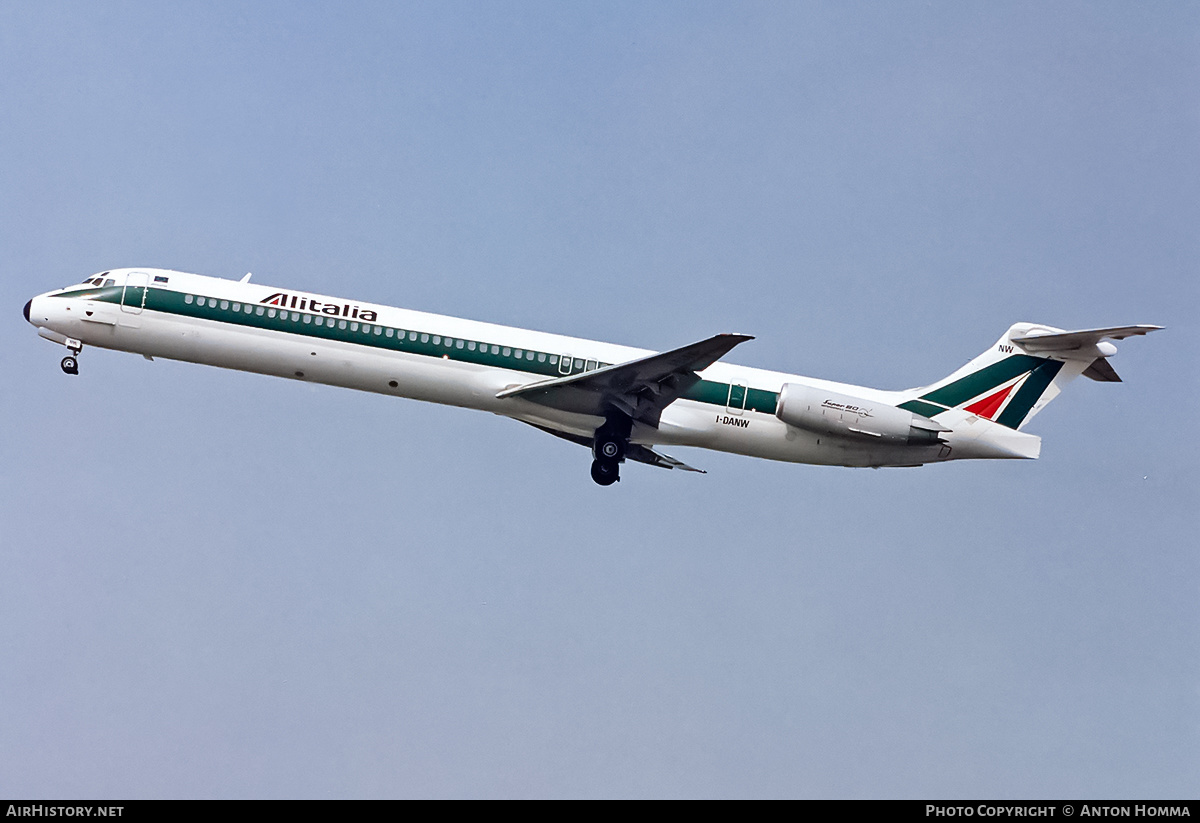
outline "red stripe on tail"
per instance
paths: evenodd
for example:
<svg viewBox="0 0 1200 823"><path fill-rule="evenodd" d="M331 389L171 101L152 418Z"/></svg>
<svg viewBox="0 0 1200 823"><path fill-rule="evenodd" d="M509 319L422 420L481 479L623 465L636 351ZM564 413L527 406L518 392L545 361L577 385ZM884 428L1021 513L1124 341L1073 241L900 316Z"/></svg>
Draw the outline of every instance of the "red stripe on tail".
<svg viewBox="0 0 1200 823"><path fill-rule="evenodd" d="M965 410L984 418L991 420L999 410L1016 384L1013 384L969 406L965 407Z"/></svg>

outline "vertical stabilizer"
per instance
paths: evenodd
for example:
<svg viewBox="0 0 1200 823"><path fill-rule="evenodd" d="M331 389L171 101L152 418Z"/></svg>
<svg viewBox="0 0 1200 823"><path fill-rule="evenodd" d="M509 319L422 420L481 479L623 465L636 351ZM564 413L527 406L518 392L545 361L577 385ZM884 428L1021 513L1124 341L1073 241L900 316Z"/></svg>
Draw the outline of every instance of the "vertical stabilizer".
<svg viewBox="0 0 1200 823"><path fill-rule="evenodd" d="M1016 323L994 345L951 375L929 386L912 391L900 407L934 419L945 414L941 421L968 416L986 419L1013 430L1020 430L1069 383L1081 374L1106 382L1121 381L1106 359L1116 353L1116 347L1104 338L1122 339L1162 328L1157 326L1129 326L1077 331L1067 331L1033 323Z"/></svg>

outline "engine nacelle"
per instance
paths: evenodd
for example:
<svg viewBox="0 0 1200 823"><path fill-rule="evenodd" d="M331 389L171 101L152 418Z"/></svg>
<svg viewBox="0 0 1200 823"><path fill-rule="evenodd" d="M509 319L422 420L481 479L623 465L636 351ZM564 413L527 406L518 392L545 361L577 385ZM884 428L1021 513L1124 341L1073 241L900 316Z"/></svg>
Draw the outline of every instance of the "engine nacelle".
<svg viewBox="0 0 1200 823"><path fill-rule="evenodd" d="M800 384L785 384L779 395L776 416L785 423L811 432L866 440L893 445L933 445L939 443L939 434L951 430L924 416L884 403L851 396Z"/></svg>

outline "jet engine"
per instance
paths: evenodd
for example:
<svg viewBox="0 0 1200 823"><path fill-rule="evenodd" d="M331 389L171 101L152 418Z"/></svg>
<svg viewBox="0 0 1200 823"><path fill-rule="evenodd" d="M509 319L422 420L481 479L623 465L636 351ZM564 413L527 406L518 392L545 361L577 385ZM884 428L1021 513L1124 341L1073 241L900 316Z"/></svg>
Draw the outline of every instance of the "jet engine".
<svg viewBox="0 0 1200 823"><path fill-rule="evenodd" d="M811 432L845 437L870 438L875 442L893 445L934 445L940 442L939 435L950 429L924 416L884 403L851 396L800 384L784 384L779 396L776 416L785 423Z"/></svg>

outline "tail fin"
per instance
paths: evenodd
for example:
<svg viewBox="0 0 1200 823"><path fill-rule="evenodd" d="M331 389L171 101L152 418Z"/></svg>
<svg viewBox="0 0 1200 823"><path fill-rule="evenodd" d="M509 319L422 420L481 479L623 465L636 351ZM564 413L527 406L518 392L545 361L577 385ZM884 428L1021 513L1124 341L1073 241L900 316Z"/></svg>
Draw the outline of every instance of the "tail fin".
<svg viewBox="0 0 1200 823"><path fill-rule="evenodd" d="M1070 382L1081 374L1099 381L1121 381L1106 358L1116 353L1116 346L1103 340L1146 334L1162 327L1146 325L1071 331L1030 323L1016 323L992 347L949 376L929 386L909 392L911 397L898 405L902 408L932 418L952 410L959 410L1019 431Z"/></svg>

